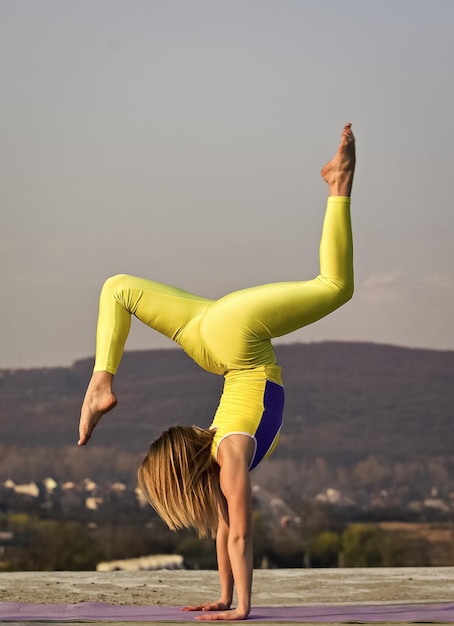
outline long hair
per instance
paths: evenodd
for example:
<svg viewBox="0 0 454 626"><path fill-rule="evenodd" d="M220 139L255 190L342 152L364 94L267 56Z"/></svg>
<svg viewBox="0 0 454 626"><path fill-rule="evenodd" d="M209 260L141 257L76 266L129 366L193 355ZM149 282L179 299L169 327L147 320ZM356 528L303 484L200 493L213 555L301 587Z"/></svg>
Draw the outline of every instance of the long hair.
<svg viewBox="0 0 454 626"><path fill-rule="evenodd" d="M193 426L173 426L151 444L148 455L144 459L138 470L138 483L146 499L170 528L174 530L185 527L192 527L196 529L200 537L215 536L218 523L219 511L225 511L225 501L220 488L219 466L212 456L211 449L214 435L214 431Z"/></svg>

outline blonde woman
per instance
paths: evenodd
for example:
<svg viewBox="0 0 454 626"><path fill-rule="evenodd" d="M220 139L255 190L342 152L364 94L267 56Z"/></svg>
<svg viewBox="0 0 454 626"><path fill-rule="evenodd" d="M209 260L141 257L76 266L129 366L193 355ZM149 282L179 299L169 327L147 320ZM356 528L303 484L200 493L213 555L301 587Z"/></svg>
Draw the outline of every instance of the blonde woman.
<svg viewBox="0 0 454 626"><path fill-rule="evenodd" d="M353 258L350 216L350 199L355 163L355 145L351 124L344 126L337 154L320 172L330 188L320 246L320 274L314 280L271 284L238 291L215 301L199 297L171 286L126 275L115 276L107 280L101 291L94 372L88 387L81 411L79 445L87 444L100 418L118 403L111 385L121 359L133 315L149 326L174 340L205 370L225 376L224 390L210 428L190 426L173 426L153 443L138 472L139 484L145 496L170 528L194 527L200 536L215 535L221 593L219 600L187 607L183 610L207 612L195 618L202 620L245 620L250 612L253 562L251 531L251 492L250 471L273 451L278 441L282 420L284 397L280 368L276 363L271 340L312 323L332 312L350 299L353 293ZM231 608L234 588L237 596L236 608Z"/></svg>

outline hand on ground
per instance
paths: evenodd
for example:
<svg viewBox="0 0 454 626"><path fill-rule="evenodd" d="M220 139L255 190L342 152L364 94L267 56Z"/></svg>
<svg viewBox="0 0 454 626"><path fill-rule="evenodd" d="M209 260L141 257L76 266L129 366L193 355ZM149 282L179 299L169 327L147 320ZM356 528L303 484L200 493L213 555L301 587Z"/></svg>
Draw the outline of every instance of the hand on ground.
<svg viewBox="0 0 454 626"><path fill-rule="evenodd" d="M203 603L203 604L187 606L182 608L182 611L222 611L229 610L230 604L220 600L219 601Z"/></svg>
<svg viewBox="0 0 454 626"><path fill-rule="evenodd" d="M210 613L195 617L195 620L202 621L213 621L218 620L227 621L246 620L249 614L238 611L238 609L233 609L219 613Z"/></svg>

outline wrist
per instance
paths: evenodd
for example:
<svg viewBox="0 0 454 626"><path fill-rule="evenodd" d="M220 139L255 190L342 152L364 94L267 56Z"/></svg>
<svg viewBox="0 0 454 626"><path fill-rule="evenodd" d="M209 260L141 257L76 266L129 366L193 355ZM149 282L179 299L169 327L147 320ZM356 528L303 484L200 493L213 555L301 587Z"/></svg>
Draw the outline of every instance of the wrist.
<svg viewBox="0 0 454 626"><path fill-rule="evenodd" d="M250 605L249 605L245 607L238 605L235 610L237 614L240 619L245 619L249 616L250 610Z"/></svg>

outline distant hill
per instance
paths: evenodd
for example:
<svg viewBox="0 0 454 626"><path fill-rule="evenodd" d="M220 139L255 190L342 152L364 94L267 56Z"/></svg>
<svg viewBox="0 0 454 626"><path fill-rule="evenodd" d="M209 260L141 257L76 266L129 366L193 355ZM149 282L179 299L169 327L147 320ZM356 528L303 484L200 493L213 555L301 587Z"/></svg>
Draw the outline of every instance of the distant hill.
<svg viewBox="0 0 454 626"><path fill-rule="evenodd" d="M438 457L452 457L454 436L454 351L434 351L364 343L323 342L304 344L280 345L276 347L278 362L282 367L286 393L285 425L275 459L311 460L321 456L330 464L353 464L371 455L377 455L394 463ZM119 405L112 413L104 417L93 437L89 448L114 447L130 453L143 453L150 441L171 424L179 423L209 425L222 389L222 377L213 376L201 370L179 349L126 352L115 384ZM76 444L80 405L91 373L92 359L85 359L67 368L0 370L0 446L23 448L54 448Z"/></svg>

